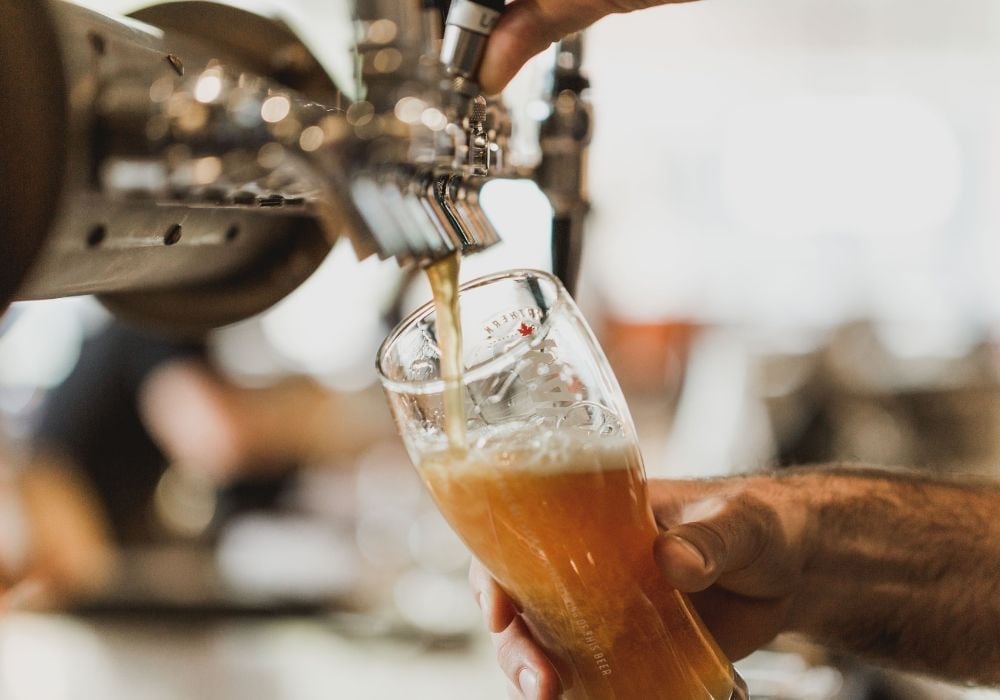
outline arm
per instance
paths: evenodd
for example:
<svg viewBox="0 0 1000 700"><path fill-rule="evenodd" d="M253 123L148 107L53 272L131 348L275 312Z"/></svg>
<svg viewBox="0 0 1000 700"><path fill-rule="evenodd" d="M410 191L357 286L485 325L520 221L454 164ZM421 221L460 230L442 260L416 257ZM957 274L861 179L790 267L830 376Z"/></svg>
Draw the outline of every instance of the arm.
<svg viewBox="0 0 1000 700"><path fill-rule="evenodd" d="M731 481L718 496L685 495L678 511L669 482L654 485L657 516L669 532L658 544L657 556L669 580L686 592L704 592L696 602L737 657L746 653L715 608L732 616L733 593L754 602L781 601L771 615L740 608L738 616L771 633L797 630L833 647L900 667L965 681L1000 684L1000 486L984 482L934 480L906 473L836 468L796 470L774 477L755 477ZM691 543L706 560L704 567L673 541L678 536ZM696 517L720 500L725 504L701 521Z"/></svg>
<svg viewBox="0 0 1000 700"><path fill-rule="evenodd" d="M244 387L233 384L200 361L170 361L151 373L139 392L140 410L146 428L172 462L224 485L241 477L277 475L301 463L336 462L339 458L359 456L394 430L383 396L368 391L334 392L305 377L288 377L264 387Z"/></svg>
<svg viewBox="0 0 1000 700"><path fill-rule="evenodd" d="M835 647L894 665L963 681L1000 685L1000 488L995 484L924 479L908 475L871 472L861 476L841 469L824 473L791 477L788 485L803 484L812 510L809 552L797 597L789 617L789 627Z"/></svg>
<svg viewBox="0 0 1000 700"><path fill-rule="evenodd" d="M802 632L832 646L897 666L964 681L1000 684L1000 517L1000 488L996 484L934 480L892 473L831 468L790 471L779 476L762 476L706 482L651 481L650 494L656 518L664 530L653 551L668 584L689 593L703 619L727 654L738 659L784 631ZM553 698L559 682L539 649L527 636L508 599L480 566L474 566L470 575L496 643L500 665L515 684L523 677L542 692L525 692L526 697Z"/></svg>
<svg viewBox="0 0 1000 700"><path fill-rule="evenodd" d="M100 503L80 471L54 455L36 455L31 463L18 475L4 475L0 463L0 525L5 529L0 535L0 616L10 609L45 609L64 604L78 597L99 591L113 576L116 554Z"/></svg>

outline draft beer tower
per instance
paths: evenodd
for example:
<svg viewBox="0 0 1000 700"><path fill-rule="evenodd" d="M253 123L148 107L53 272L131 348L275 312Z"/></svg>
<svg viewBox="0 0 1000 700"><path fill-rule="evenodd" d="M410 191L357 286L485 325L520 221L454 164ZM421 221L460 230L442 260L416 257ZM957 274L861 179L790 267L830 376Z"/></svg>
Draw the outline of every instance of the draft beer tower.
<svg viewBox="0 0 1000 700"><path fill-rule="evenodd" d="M283 22L217 3L188 0L154 5L127 18L112 18L61 0L0 0L0 245L0 310L11 301L96 293L115 313L172 331L197 332L254 315L288 294L314 271L339 236L348 236L360 258L373 255L420 267L456 251L466 254L492 246L500 238L479 204L483 186L494 178L533 177L565 212L566 184L549 165L585 148L590 131L557 134L566 120L555 104L572 96L581 114L587 112L582 83L553 96L540 168L515 169L507 152L512 117L500 101L481 96L474 79L489 31L499 15L498 0L458 0L442 27L441 7L419 0L355 0L357 80L349 91L340 91L307 47ZM556 265L566 268L567 240L556 236Z"/></svg>

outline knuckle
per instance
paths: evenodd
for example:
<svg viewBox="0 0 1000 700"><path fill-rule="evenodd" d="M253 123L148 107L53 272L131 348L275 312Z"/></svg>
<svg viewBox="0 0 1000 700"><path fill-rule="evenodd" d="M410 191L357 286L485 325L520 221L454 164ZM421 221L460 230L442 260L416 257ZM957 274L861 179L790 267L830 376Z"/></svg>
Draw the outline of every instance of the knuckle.
<svg viewBox="0 0 1000 700"><path fill-rule="evenodd" d="M755 542L766 544L772 538L779 527L778 516L773 506L757 496L745 493L741 498L743 508L745 512L744 527Z"/></svg>
<svg viewBox="0 0 1000 700"><path fill-rule="evenodd" d="M516 683L517 672L523 667L523 644L516 631L513 627L495 636L495 651L498 664L506 676Z"/></svg>
<svg viewBox="0 0 1000 700"><path fill-rule="evenodd" d="M734 503L734 516L730 525L732 539L739 549L736 563L740 569L750 568L761 561L774 542L779 525L775 511L772 505L756 496L744 493L739 496Z"/></svg>

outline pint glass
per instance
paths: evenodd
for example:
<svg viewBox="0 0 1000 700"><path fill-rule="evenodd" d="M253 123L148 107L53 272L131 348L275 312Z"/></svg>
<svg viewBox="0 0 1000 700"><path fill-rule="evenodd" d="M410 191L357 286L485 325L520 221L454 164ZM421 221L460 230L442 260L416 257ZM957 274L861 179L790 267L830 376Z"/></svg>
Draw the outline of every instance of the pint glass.
<svg viewBox="0 0 1000 700"><path fill-rule="evenodd" d="M726 700L745 697L742 683L684 596L667 585L655 565L652 552L657 530L648 500L643 466L629 412L604 355L577 307L557 279L543 272L514 271L477 280L462 287L460 298L464 348L463 382L465 446L451 444L446 433L442 380L433 307L429 304L408 317L387 339L378 354L378 370L409 455L445 518L521 609L525 621L558 670L567 700Z"/></svg>

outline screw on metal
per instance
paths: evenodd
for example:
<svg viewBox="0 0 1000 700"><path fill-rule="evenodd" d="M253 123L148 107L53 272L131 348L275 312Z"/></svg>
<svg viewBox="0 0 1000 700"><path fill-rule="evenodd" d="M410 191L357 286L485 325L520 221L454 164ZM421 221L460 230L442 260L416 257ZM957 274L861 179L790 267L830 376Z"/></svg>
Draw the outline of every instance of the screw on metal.
<svg viewBox="0 0 1000 700"><path fill-rule="evenodd" d="M183 76L185 71L183 63L180 58L173 54L167 54L165 58L170 65L179 76Z"/></svg>
<svg viewBox="0 0 1000 700"><path fill-rule="evenodd" d="M182 225L176 224L169 229L164 238L164 244L168 246L174 245L180 241L182 237Z"/></svg>
<svg viewBox="0 0 1000 700"><path fill-rule="evenodd" d="M104 241L107 234L107 228L103 224L99 224L90 229L87 235L86 242L88 248L98 248Z"/></svg>

